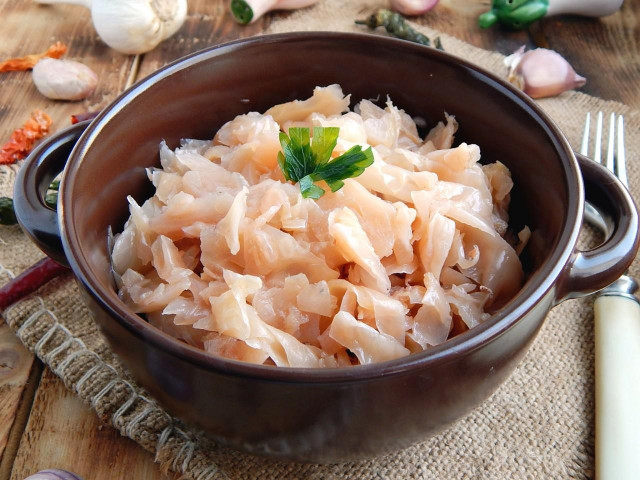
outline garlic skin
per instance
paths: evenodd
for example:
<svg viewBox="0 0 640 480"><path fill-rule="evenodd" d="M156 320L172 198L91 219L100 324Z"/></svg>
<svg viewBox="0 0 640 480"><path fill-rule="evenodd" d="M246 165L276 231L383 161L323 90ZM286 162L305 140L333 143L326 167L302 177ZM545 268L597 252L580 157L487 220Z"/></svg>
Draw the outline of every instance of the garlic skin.
<svg viewBox="0 0 640 480"><path fill-rule="evenodd" d="M525 52L525 47L523 46L513 54L505 58L504 63L510 68L508 80L534 99L556 96L568 90L578 88L586 84L586 79L576 73L572 67L561 55L554 51L540 48Z"/></svg>
<svg viewBox="0 0 640 480"><path fill-rule="evenodd" d="M318 2L320 0L232 0L230 4L230 9L232 16L238 23L243 24L253 23L268 11L281 9L286 10L292 10L306 7Z"/></svg>
<svg viewBox="0 0 640 480"><path fill-rule="evenodd" d="M80 476L68 471L57 469L47 469L39 472L24 479L25 480L83 480Z"/></svg>
<svg viewBox="0 0 640 480"><path fill-rule="evenodd" d="M91 9L92 20L97 33L108 46L122 53L129 54L141 54L151 50L178 31L184 22L187 11L187 0L34 0L38 3L45 4L64 3L82 5Z"/></svg>
<svg viewBox="0 0 640 480"><path fill-rule="evenodd" d="M422 15L437 5L438 0L391 0L390 4L392 9L404 15L411 16Z"/></svg>
<svg viewBox="0 0 640 480"><path fill-rule="evenodd" d="M82 63L70 60L61 60L50 58L43 58L33 67L32 78L39 92L48 98L56 100L81 100L91 95L94 91L98 82L98 77L95 72Z"/></svg>

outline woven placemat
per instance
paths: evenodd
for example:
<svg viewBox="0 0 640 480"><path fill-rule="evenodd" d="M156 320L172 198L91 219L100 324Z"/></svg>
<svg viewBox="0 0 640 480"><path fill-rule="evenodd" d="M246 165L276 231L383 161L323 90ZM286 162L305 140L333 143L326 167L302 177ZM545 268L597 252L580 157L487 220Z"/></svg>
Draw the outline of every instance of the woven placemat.
<svg viewBox="0 0 640 480"><path fill-rule="evenodd" d="M100 418L150 451L163 468L179 473L186 479L363 479L368 478L405 479L592 478L594 467L594 398L592 304L589 299L569 301L553 309L529 352L511 377L484 403L440 435L400 452L371 460L338 465L311 465L276 462L226 449L211 442L196 430L182 424L161 409L129 376L102 340L70 275L49 283L34 295L7 309L2 315L22 342L58 375L67 387L92 406ZM539 103L560 126L574 146L578 145L582 120L588 111L618 112L626 115L630 185L636 195L639 185L640 113L618 103L605 101L575 91ZM298 11L272 24L272 32L310 30L360 31L352 22L385 4L375 1L346 2L342 0L325 0L311 8ZM0 285L43 256L16 227L0 227ZM425 34L441 36L445 49L502 76L506 74L502 55L482 50L428 28L419 27ZM0 195L10 195L16 168L0 167ZM636 261L630 273L638 274Z"/></svg>

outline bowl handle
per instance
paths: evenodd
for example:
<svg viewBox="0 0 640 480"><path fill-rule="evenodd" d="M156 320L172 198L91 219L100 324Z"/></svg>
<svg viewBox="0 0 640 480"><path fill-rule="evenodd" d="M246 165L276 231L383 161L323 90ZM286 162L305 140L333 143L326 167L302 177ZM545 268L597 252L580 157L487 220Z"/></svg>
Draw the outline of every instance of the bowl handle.
<svg viewBox="0 0 640 480"><path fill-rule="evenodd" d="M633 200L625 186L606 168L581 155L576 154L584 179L586 201L595 208L602 217L608 234L603 244L593 249L586 251L576 250L559 279L556 292L556 303L593 293L611 284L625 272L635 258L639 246L638 213Z"/></svg>
<svg viewBox="0 0 640 480"><path fill-rule="evenodd" d="M14 207L17 219L24 232L31 238L42 251L59 263L68 266L68 262L64 254L56 210L48 206L44 200L48 187L57 174L62 171L77 140L91 121L83 121L58 132L46 139L27 157L16 178L14 188Z"/></svg>

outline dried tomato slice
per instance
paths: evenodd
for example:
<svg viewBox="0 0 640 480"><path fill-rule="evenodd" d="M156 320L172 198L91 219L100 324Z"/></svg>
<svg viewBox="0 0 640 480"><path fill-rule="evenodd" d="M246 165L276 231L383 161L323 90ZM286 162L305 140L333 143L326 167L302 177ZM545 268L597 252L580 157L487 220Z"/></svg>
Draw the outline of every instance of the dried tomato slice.
<svg viewBox="0 0 640 480"><path fill-rule="evenodd" d="M61 42L57 42L49 47L45 52L37 54L33 54L22 57L8 59L4 61L0 62L0 72L17 71L22 71L32 69L39 60L45 57L60 58L65 53L67 49L66 45Z"/></svg>
<svg viewBox="0 0 640 480"><path fill-rule="evenodd" d="M52 119L44 112L40 110L36 110L31 113L30 119L25 123L23 127L16 129L11 136L10 140L0 147L0 165L7 165L12 164L26 157L32 149L36 141L49 133L49 129L52 123Z"/></svg>

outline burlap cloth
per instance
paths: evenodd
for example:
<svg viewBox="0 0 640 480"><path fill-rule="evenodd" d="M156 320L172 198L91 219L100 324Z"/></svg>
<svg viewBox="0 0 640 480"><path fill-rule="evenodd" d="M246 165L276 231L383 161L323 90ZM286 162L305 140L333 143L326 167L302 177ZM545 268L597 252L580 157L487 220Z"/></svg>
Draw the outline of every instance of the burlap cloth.
<svg viewBox="0 0 640 480"><path fill-rule="evenodd" d="M472 479L592 478L594 469L594 397L592 303L589 299L567 301L554 309L524 360L508 380L483 404L440 435L400 452L368 461L327 466L280 463L240 453L215 445L167 414L131 380L102 340L69 275L50 283L30 298L24 300L4 312L4 318L25 345L62 378L66 386L91 405L102 420L149 450L163 467L183 475L185 479L202 480L223 478L240 479L334 478L339 479L387 478L392 479ZM605 101L575 91L539 103L561 127L575 148L578 144L583 119L587 111L625 114L631 191L637 194L639 185L640 113L618 103ZM384 4L374 1L326 0L311 8L298 11L274 23L271 32L303 30L359 31L352 21ZM43 256L16 227L1 227L0 232L0 284ZM476 48L446 35L441 35L445 49L501 75L505 74L501 55ZM16 169L0 169L0 195L10 194ZM427 28L420 28L427 35L439 34ZM637 274L637 261L631 272Z"/></svg>

